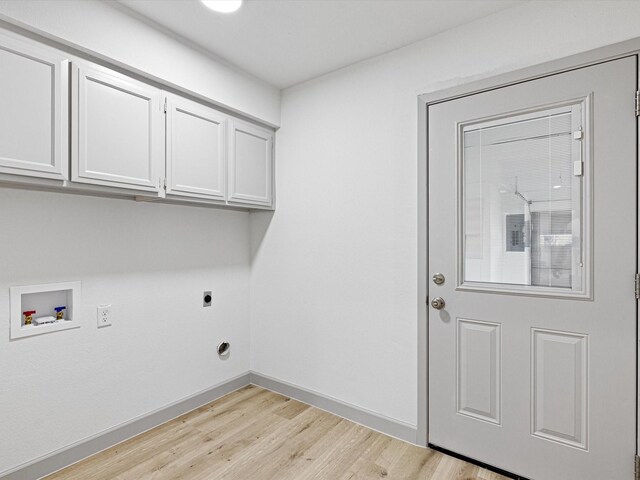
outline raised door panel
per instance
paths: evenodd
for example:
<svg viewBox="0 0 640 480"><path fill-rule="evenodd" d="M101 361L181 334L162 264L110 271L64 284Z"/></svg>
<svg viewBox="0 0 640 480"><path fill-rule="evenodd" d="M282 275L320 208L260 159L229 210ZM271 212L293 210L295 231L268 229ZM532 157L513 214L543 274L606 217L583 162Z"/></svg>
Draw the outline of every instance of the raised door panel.
<svg viewBox="0 0 640 480"><path fill-rule="evenodd" d="M533 369L532 382L532 435L545 439L587 450L587 404L588 350L587 335L580 334L532 329L532 365Z"/></svg>
<svg viewBox="0 0 640 480"><path fill-rule="evenodd" d="M72 86L72 110L75 115L74 122L75 137L72 146L72 180L76 182L156 192L160 191L160 166L163 160L162 139L164 135L160 102L161 93L158 89L102 67L84 64L74 67Z"/></svg>
<svg viewBox="0 0 640 480"><path fill-rule="evenodd" d="M6 35L0 35L0 173L64 180L68 178L68 60L61 52L29 41Z"/></svg>
<svg viewBox="0 0 640 480"><path fill-rule="evenodd" d="M500 325L495 323L464 319L458 319L457 346L457 410L459 414L500 425L501 385L501 350Z"/></svg>
<svg viewBox="0 0 640 480"><path fill-rule="evenodd" d="M273 198L273 132L235 119L231 123L230 130L229 153L229 202L265 206L272 206Z"/></svg>
<svg viewBox="0 0 640 480"><path fill-rule="evenodd" d="M168 96L167 127L167 194L225 201L226 131L227 119L225 115L203 105L173 96Z"/></svg>

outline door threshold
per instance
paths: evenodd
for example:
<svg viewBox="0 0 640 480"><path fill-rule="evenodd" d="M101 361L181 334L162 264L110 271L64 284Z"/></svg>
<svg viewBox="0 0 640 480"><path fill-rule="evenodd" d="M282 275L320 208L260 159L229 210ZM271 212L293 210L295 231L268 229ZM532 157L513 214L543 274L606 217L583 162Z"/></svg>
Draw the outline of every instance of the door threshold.
<svg viewBox="0 0 640 480"><path fill-rule="evenodd" d="M485 463L469 457L438 446L430 443L428 443L428 447L432 449L440 452L447 455L467 462L478 466L514 480L531 480L527 478Z"/></svg>

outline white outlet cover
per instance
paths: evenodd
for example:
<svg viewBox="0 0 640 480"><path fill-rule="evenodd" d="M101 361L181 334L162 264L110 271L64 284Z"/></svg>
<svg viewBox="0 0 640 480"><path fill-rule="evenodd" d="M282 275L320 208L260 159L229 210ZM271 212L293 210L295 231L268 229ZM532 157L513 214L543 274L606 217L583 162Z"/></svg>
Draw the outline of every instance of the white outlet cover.
<svg viewBox="0 0 640 480"><path fill-rule="evenodd" d="M104 327L112 325L111 320L111 304L107 305L101 305L97 307L97 322L98 328Z"/></svg>

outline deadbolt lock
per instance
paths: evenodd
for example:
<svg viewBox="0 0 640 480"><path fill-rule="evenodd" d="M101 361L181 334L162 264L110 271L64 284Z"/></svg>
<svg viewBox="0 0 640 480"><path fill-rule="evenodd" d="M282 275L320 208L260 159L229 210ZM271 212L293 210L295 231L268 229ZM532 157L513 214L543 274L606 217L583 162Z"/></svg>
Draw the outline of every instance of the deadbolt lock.
<svg viewBox="0 0 640 480"><path fill-rule="evenodd" d="M443 309L445 305L445 300L441 297L435 297L431 302L431 306L435 309L439 310Z"/></svg>
<svg viewBox="0 0 640 480"><path fill-rule="evenodd" d="M432 278L433 282L437 285L441 285L445 282L445 278L443 274L439 273L435 273Z"/></svg>

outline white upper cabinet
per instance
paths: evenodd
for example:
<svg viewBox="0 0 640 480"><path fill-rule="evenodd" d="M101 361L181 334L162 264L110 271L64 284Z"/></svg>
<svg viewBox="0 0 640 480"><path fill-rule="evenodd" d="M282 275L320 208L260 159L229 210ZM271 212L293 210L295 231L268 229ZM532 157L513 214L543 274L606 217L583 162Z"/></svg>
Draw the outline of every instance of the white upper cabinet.
<svg viewBox="0 0 640 480"><path fill-rule="evenodd" d="M231 119L230 126L228 164L229 162L229 173L228 202L233 203L270 207L273 203L273 144L274 132L236 119Z"/></svg>
<svg viewBox="0 0 640 480"><path fill-rule="evenodd" d="M25 39L18 39L9 35L0 35L0 173L61 180L68 179L68 60L64 54L56 50Z"/></svg>
<svg viewBox="0 0 640 480"><path fill-rule="evenodd" d="M166 167L167 183L166 194L224 201L226 186L226 140L227 118L224 114L210 108L174 95L167 95Z"/></svg>
<svg viewBox="0 0 640 480"><path fill-rule="evenodd" d="M97 65L84 63L74 66L72 74L72 180L76 182L160 193L163 174L162 169L164 161L164 144L163 108L160 101L162 93L159 89Z"/></svg>
<svg viewBox="0 0 640 480"><path fill-rule="evenodd" d="M274 208L274 130L233 117L210 106L162 90L152 81L140 80L101 65L15 33L0 29L0 181L39 185L56 189L132 196L158 200L167 197L168 201L263 209Z"/></svg>

